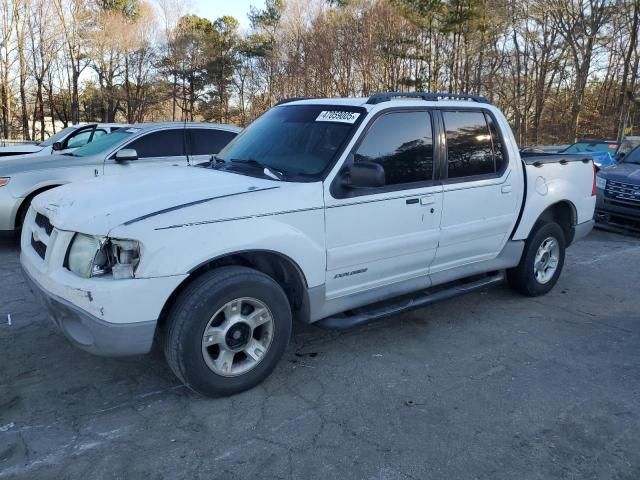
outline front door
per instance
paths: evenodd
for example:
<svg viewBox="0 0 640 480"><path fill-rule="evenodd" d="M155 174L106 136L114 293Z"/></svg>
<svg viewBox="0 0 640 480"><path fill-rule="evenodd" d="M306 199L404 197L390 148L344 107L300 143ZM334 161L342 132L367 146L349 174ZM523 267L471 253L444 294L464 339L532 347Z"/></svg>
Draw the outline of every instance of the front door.
<svg viewBox="0 0 640 480"><path fill-rule="evenodd" d="M428 111L410 110L399 110L382 114L373 120L353 150L349 161L378 162L385 170L386 186L378 188L335 188L341 178L334 179L333 188L326 188L326 245L327 251L326 300L347 299L362 292L374 292L376 288L393 285L397 288L387 288L386 292L402 293L402 285L419 282L428 287L428 269L437 249L442 201L442 187L434 183L434 154L432 116Z"/></svg>

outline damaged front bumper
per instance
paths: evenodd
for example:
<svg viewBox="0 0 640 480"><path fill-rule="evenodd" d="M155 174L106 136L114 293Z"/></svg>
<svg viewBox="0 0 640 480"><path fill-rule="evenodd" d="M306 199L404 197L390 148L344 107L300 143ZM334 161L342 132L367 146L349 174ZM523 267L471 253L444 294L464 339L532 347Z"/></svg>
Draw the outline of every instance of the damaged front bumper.
<svg viewBox="0 0 640 480"><path fill-rule="evenodd" d="M135 355L147 353L151 349L157 321L168 298L186 277L185 275L119 280L111 278L83 278L64 268L64 259L74 233L52 228L42 227L35 222L35 213L32 208L27 215L21 238L21 265L27 282L36 296L40 298L57 326L77 346L93 354L109 356Z"/></svg>
<svg viewBox="0 0 640 480"><path fill-rule="evenodd" d="M107 356L122 356L144 354L150 351L153 341L157 321L153 320L130 323L109 323L88 313L68 301L54 295L47 291L33 279L27 270L23 268L25 280L33 293L47 309L52 319L57 326L74 345L93 354Z"/></svg>

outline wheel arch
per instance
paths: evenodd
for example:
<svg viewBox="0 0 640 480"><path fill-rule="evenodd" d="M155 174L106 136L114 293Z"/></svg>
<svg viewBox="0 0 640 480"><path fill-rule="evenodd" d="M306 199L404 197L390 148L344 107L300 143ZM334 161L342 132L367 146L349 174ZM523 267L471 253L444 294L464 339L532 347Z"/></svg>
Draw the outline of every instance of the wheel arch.
<svg viewBox="0 0 640 480"><path fill-rule="evenodd" d="M63 183L55 183L51 184L45 185L40 185L35 189L26 195L24 197L17 210L16 211L16 215L14 219L14 225L16 230L22 227L21 222L34 197L46 191L63 185Z"/></svg>
<svg viewBox="0 0 640 480"><path fill-rule="evenodd" d="M178 297L189 285L203 274L220 267L236 265L249 267L268 275L282 287L289 300L294 318L307 323L310 315L309 299L307 292L308 284L303 271L295 261L282 253L270 250L248 250L222 254L201 263L190 270L188 276L171 294L163 306L158 322L159 326L164 326L169 312Z"/></svg>
<svg viewBox="0 0 640 480"><path fill-rule="evenodd" d="M577 210L574 204L568 200L561 200L547 207L539 216L531 230L532 232L541 223L551 221L557 223L562 229L565 235L566 246L568 246L572 243L575 231L575 227L577 223Z"/></svg>

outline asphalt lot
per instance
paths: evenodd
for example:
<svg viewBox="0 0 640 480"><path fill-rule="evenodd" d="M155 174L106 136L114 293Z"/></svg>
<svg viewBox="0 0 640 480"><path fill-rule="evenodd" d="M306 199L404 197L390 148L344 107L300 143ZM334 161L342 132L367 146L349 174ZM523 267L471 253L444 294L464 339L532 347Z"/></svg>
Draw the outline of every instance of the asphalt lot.
<svg viewBox="0 0 640 480"><path fill-rule="evenodd" d="M298 327L286 356L269 380L253 390L231 398L207 399L190 392L173 377L159 354L123 360L93 357L71 346L53 327L21 279L16 245L4 241L0 247L0 478L64 478L237 479L251 478L332 479L636 479L640 474L640 240L597 231L569 250L565 270L556 288L548 296L530 300L498 286L349 332L327 332L311 327Z"/></svg>

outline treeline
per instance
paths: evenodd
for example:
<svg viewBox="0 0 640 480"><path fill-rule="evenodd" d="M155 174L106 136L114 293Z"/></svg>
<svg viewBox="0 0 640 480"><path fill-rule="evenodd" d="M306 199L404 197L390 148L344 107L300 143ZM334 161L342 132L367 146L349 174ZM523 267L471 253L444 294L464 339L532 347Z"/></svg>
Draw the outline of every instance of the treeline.
<svg viewBox="0 0 640 480"><path fill-rule="evenodd" d="M81 121L140 121L199 119L245 125L283 97L364 96L375 92L423 90L483 94L506 112L521 145L566 142L578 137L619 137L638 128L640 93L638 88L640 0L288 0L266 0L264 6L250 9L248 29L241 29L236 18L224 16L213 21L183 12L178 0L3 0L0 7L0 131L5 138L41 139L52 133L51 118L65 125Z"/></svg>

